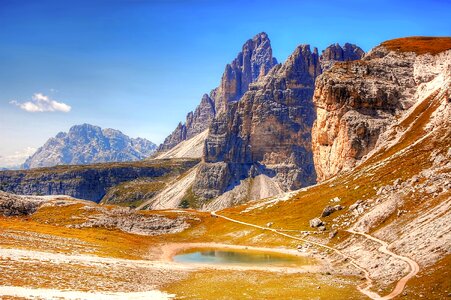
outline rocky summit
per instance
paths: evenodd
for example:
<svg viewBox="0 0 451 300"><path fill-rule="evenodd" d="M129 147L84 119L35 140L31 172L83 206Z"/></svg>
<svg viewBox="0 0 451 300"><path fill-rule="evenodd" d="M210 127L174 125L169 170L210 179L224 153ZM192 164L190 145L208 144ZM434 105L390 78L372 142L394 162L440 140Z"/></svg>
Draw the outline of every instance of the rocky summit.
<svg viewBox="0 0 451 300"><path fill-rule="evenodd" d="M263 193L257 192L257 198L261 196L267 197L285 191L293 190L316 183L316 178L311 141L312 128L316 115L313 99L316 78L325 70L329 68L337 61L349 61L359 59L365 54L357 45L346 44L343 48L336 44L329 46L320 57L317 48L311 49L309 45L300 45L285 63L274 66L265 76L260 76L257 81L249 85L249 89L239 101L229 103L228 107L217 114L213 120L205 143L204 160L193 187L194 192L203 199L211 199L217 197L241 184L241 180L263 176L268 180L256 189L267 190ZM234 195L234 201L241 201L250 195L246 190ZM226 202L221 205L227 206L231 204ZM270 188L264 187L269 184Z"/></svg>
<svg viewBox="0 0 451 300"><path fill-rule="evenodd" d="M74 125L67 133L63 132L58 133L55 137L51 138L30 157L25 162L22 166L26 169L59 165L72 165L87 164L105 162L119 162L140 160L149 156L155 151L156 145L148 140L141 138L131 138L119 131L110 128L102 129L100 127L88 124Z"/></svg>
<svg viewBox="0 0 451 300"><path fill-rule="evenodd" d="M272 56L272 48L267 34L263 32L258 34L244 44L242 50L232 62L226 65L225 70L222 76L219 86L211 91L210 94L204 94L199 105L194 112L188 112L185 123L179 123L175 130L165 139L164 143L159 146L158 151L166 151L171 149L181 142L191 138L207 129L217 113L224 111L229 103L234 101L238 101L241 97L248 89L250 84L256 81L261 77L267 74L272 67L277 64L277 60Z"/></svg>

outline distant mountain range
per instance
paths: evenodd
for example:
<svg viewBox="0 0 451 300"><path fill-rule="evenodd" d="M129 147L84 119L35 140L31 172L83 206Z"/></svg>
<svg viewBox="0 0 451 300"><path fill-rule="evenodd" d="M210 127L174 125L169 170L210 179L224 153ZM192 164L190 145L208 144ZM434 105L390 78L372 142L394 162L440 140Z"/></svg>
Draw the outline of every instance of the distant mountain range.
<svg viewBox="0 0 451 300"><path fill-rule="evenodd" d="M120 131L108 128L104 129L90 124L74 125L67 133L63 132L58 133L55 137L51 138L31 156L25 162L22 167L26 169L59 165L71 165L88 164L104 162L115 162L134 161L143 159L151 155L156 150L156 145L148 140L141 138L131 138Z"/></svg>

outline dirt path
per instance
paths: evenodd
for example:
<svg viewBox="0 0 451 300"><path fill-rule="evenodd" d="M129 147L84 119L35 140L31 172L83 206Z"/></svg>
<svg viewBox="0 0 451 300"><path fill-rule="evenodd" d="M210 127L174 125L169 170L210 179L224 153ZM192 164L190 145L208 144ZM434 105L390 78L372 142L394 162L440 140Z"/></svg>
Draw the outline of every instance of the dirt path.
<svg viewBox="0 0 451 300"><path fill-rule="evenodd" d="M350 257L346 255L340 251L336 249L320 243L315 242L302 238L294 236L281 232L276 229L261 226L249 223L244 222L227 217L217 214L215 210L210 214L227 220L232 222L264 230L273 232L273 233L293 239L298 240L312 244L333 251L348 260L348 262L359 270L365 274L366 282L360 286L357 287L359 291L374 300L379 300L383 298L376 293L369 290L373 285L368 271L360 266Z"/></svg>
<svg viewBox="0 0 451 300"><path fill-rule="evenodd" d="M407 257L398 255L388 250L388 243L365 233L356 232L352 230L347 231L351 233L361 235L365 237L381 244L382 246L378 249L379 251L404 261L410 266L410 272L398 281L393 291L389 294L382 297L376 293L369 290L372 286L372 281L369 275L369 272L358 265L356 263L353 259L336 249L320 243L315 242L281 232L279 230L244 222L220 215L215 212L211 212L212 215L237 223L273 232L280 235L306 242L331 250L340 255L348 259L353 266L362 271L365 275L366 281L366 285L364 288L358 287L359 291L371 298L375 300L390 300L402 293L408 281L418 273L419 269L419 265L414 261Z"/></svg>
<svg viewBox="0 0 451 300"><path fill-rule="evenodd" d="M389 294L381 298L383 300L387 300L392 299L402 293L408 280L415 276L419 271L419 265L414 261L409 258L402 256L396 254L388 250L389 244L382 240L376 238L368 234L354 231L349 229L348 232L355 234L361 235L365 237L381 244L382 246L378 249L379 251L404 261L409 264L410 268L410 272L405 276L398 281L394 290Z"/></svg>

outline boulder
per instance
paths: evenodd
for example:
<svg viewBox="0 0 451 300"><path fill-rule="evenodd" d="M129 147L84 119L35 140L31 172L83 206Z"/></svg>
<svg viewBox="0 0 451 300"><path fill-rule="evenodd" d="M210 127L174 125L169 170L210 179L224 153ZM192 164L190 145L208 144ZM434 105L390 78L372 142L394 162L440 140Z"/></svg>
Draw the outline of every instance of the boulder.
<svg viewBox="0 0 451 300"><path fill-rule="evenodd" d="M336 230L332 230L329 234L329 238L331 239L335 237L337 235L338 231Z"/></svg>
<svg viewBox="0 0 451 300"><path fill-rule="evenodd" d="M316 228L323 225L324 224L322 220L318 218L315 218L309 221L310 227L315 228Z"/></svg>
<svg viewBox="0 0 451 300"><path fill-rule="evenodd" d="M334 212L340 210L342 210L344 207L340 205L337 205L333 206L326 206L323 211L321 215L321 217L326 217L330 215Z"/></svg>
<svg viewBox="0 0 451 300"><path fill-rule="evenodd" d="M323 210L322 215L321 213L321 217L326 217L330 215L334 212L335 212L335 208L331 206L326 206Z"/></svg>

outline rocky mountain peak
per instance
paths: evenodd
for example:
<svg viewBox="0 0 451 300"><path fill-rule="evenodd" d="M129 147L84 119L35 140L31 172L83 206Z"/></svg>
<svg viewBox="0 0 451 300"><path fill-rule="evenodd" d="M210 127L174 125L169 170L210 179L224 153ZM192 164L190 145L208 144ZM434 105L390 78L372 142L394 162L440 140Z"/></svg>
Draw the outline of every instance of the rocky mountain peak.
<svg viewBox="0 0 451 300"><path fill-rule="evenodd" d="M26 168L47 167L56 165L75 164L87 164L101 162L130 161L139 160L147 157L151 155L157 146L146 139L139 138L135 139L127 136L120 131L108 128L104 129L90 124L74 125L69 129L68 133L60 132L53 138L51 138L30 157L26 161L22 167Z"/></svg>
<svg viewBox="0 0 451 300"><path fill-rule="evenodd" d="M289 56L287 60L283 65L281 71L286 79L291 80L295 80L301 83L306 84L313 84L316 76L320 74L321 70L318 58L317 52L311 52L310 45L307 44L298 46L293 53Z"/></svg>
<svg viewBox="0 0 451 300"><path fill-rule="evenodd" d="M242 50L232 62L226 66L221 81L220 86L212 92L216 107L217 112L226 111L228 103L239 100L244 93L249 89L249 85L257 80L267 74L272 67L277 64L277 60L272 55L272 50L270 41L267 34L263 32L258 34L244 44Z"/></svg>
<svg viewBox="0 0 451 300"><path fill-rule="evenodd" d="M337 43L332 44L322 51L320 58L322 70L324 71L328 69L332 66L334 62L339 61L352 61L362 59L365 53L361 48L354 44L346 43L342 47Z"/></svg>
<svg viewBox="0 0 451 300"><path fill-rule="evenodd" d="M210 125L213 119L218 113L226 111L228 104L239 100L245 92L249 89L249 85L263 77L268 73L271 68L277 64L277 60L272 55L272 50L270 41L267 34L262 32L245 42L237 56L231 63L227 64L221 79L220 85L208 94L203 95L200 103L194 112L187 113L185 124L179 124L175 130L166 138L163 144L159 146L158 151L166 151L174 147L181 142L205 131Z"/></svg>
<svg viewBox="0 0 451 300"><path fill-rule="evenodd" d="M345 47L337 45L326 51L331 54L321 62L317 48L311 49L310 45L304 44L298 46L283 64L275 66L263 77L251 84L249 90L237 101L231 101L223 113L217 114L213 120L205 143L204 160L193 186L193 192L202 199L217 198L208 204L208 210L231 205L230 201L242 201L246 197L253 197L250 191L261 187L252 187L253 180L245 181L249 178L261 178L255 182L265 181L265 194L255 193L255 197L266 197L278 192L296 189L316 183L316 178L311 141L311 130L316 117L313 99L316 78L323 72L323 61L330 65L338 61L361 59L359 48L350 44ZM220 196L226 193L233 193L232 197ZM243 192L245 184L249 184L247 192ZM232 69L226 71L232 74Z"/></svg>

